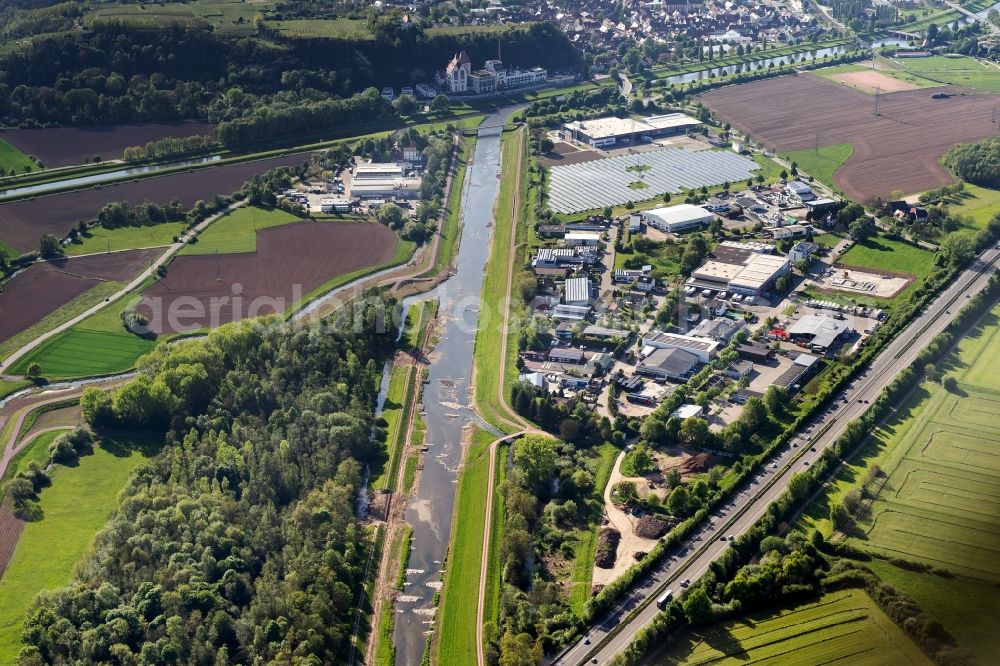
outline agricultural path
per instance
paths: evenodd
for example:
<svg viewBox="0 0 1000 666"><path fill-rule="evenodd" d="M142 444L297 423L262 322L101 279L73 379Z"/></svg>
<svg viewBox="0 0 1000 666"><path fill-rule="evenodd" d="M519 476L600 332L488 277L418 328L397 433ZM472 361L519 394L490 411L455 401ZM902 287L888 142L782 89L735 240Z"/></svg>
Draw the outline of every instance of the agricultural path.
<svg viewBox="0 0 1000 666"><path fill-rule="evenodd" d="M177 242L170 245L154 262L120 290L110 296L104 301L95 305L78 315L58 326L38 336L14 352L0 363L0 377L4 374L15 362L47 340L79 323L88 317L137 288L184 247L187 242L216 220L245 205L247 201L241 201L207 218L197 225L184 233Z"/></svg>
<svg viewBox="0 0 1000 666"><path fill-rule="evenodd" d="M820 456L868 406L903 369L907 368L936 335L945 330L969 297L983 289L1000 262L1000 248L992 247L983 253L965 270L903 331L838 395L825 415L817 416L806 429L819 428L813 441L800 436L789 446L781 447L738 492L727 505L717 508L691 537L688 543L637 581L632 591L595 622L575 644L556 657L552 664L579 665L591 660L603 665L625 649L642 628L649 624L659 611L653 601L665 589L685 577L697 581L729 546L719 535L740 535L752 526L784 491L794 475L807 469L811 460Z"/></svg>

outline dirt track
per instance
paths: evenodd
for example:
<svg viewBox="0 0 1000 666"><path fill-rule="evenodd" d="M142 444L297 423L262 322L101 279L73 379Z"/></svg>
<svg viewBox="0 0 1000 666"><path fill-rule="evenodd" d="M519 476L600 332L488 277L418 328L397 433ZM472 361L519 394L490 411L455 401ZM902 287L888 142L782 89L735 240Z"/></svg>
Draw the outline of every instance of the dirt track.
<svg viewBox="0 0 1000 666"><path fill-rule="evenodd" d="M937 162L952 145L993 136L998 131L993 119L993 108L1000 105L1000 95L980 94L955 86L918 89L879 95L879 116L874 115L874 96L811 74L800 74L739 85L727 86L702 95L698 98L720 118L779 152L813 148L819 132L819 145L851 143L855 153L833 176L834 183L850 197L863 202L877 196L888 197L896 189L908 195L953 182L953 177ZM932 94L952 95L942 99L933 99Z"/></svg>
<svg viewBox="0 0 1000 666"><path fill-rule="evenodd" d="M166 137L186 137L196 135L214 135L215 125L205 122L182 122L178 123L150 123L127 125L99 125L79 128L67 127L40 129L19 129L7 130L0 136L24 153L39 158L47 168L61 167L82 164L96 156L100 156L103 160L120 159L126 147L135 146Z"/></svg>
<svg viewBox="0 0 1000 666"><path fill-rule="evenodd" d="M0 342L5 340L39 321L44 317L103 281L121 281L130 278L146 266L161 252L157 249L145 249L61 259L36 263L4 284L0 296Z"/></svg>
<svg viewBox="0 0 1000 666"><path fill-rule="evenodd" d="M93 221L103 206L109 202L125 200L134 205L148 201L165 205L176 197L186 209L199 200L210 200L217 194L226 195L236 191L249 179L279 166L297 165L308 159L308 151L292 155L216 167L209 167L176 174L142 179L118 184L0 204L0 239L16 249L25 252L36 249L41 234L50 233L61 237L80 221Z"/></svg>
<svg viewBox="0 0 1000 666"><path fill-rule="evenodd" d="M142 294L151 301L138 308L150 319L151 329L157 333L191 330L249 317L284 311L293 301L337 276L382 263L391 259L399 242L396 234L385 226L375 223L329 222L303 222L258 231L258 252L240 254L180 256L169 265L167 275ZM182 303L186 303L181 318L171 322L167 314L172 307L176 312ZM234 307L233 296L241 297Z"/></svg>

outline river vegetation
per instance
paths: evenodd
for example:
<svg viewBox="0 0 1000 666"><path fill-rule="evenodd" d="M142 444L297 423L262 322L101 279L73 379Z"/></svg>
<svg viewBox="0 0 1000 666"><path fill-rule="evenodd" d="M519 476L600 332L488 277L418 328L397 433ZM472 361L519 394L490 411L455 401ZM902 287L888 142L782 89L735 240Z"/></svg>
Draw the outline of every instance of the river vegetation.
<svg viewBox="0 0 1000 666"><path fill-rule="evenodd" d="M362 465L376 455L384 434L372 424L382 367L397 335L378 308L368 305L358 309L355 330L338 325L322 336L265 319L224 326L200 340L159 348L139 362L138 376L126 386L107 392L89 388L80 399L84 416L93 429L159 430L167 432L163 452L137 470L124 490L121 505L66 588L42 593L26 622L21 664L93 662L156 663L339 662L348 648L368 550L367 534L352 512L353 499L362 485Z"/></svg>

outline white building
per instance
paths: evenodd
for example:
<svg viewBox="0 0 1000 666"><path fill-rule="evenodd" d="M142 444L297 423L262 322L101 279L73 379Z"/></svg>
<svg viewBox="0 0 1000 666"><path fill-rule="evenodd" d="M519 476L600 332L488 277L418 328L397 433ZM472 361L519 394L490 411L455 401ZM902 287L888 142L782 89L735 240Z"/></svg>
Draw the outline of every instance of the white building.
<svg viewBox="0 0 1000 666"><path fill-rule="evenodd" d="M565 138L583 142L595 147L611 146L619 143L628 144L642 140L649 141L658 137L682 134L688 130L700 126L701 122L690 116L680 113L672 113L637 119L629 118L620 118L612 116L588 120L580 120L567 123L563 126L563 134Z"/></svg>
<svg viewBox="0 0 1000 666"><path fill-rule="evenodd" d="M714 218L713 214L701 207L690 204L680 204L672 206L656 208L641 213L646 224L665 232L674 233L679 233L706 226L711 223Z"/></svg>
<svg viewBox="0 0 1000 666"><path fill-rule="evenodd" d="M715 356L720 346L719 342L691 336L656 331L646 335L642 341L643 346L642 355L646 356L656 349L669 349L674 348L681 349L695 355L701 363L707 363Z"/></svg>
<svg viewBox="0 0 1000 666"><path fill-rule="evenodd" d="M776 240L781 240L801 238L807 237L813 230L812 226L801 224L792 224L778 227L769 227L764 231Z"/></svg>
<svg viewBox="0 0 1000 666"><path fill-rule="evenodd" d="M526 70L507 69L500 60L487 60L482 69L473 71L468 54L463 50L452 59L444 70L436 74L436 83L449 92L459 94L471 92L477 94L482 94L539 84L547 81L547 70L537 67Z"/></svg>
<svg viewBox="0 0 1000 666"><path fill-rule="evenodd" d="M464 93L469 91L469 77L471 73L471 61L466 51L462 50L460 53L456 54L446 67L444 71L438 73L438 85L442 87L449 92L454 93Z"/></svg>
<svg viewBox="0 0 1000 666"><path fill-rule="evenodd" d="M566 305L578 306L589 306L592 292L592 287L590 279L585 277L567 279L565 283L564 301Z"/></svg>
<svg viewBox="0 0 1000 666"><path fill-rule="evenodd" d="M351 204L350 200L341 198L327 198L321 200L320 205L321 212L326 213L339 213L350 212L351 208Z"/></svg>
<svg viewBox="0 0 1000 666"><path fill-rule="evenodd" d="M377 179L402 179L404 175L402 166L394 162L382 163L371 162L358 164L355 169L353 180Z"/></svg>
<svg viewBox="0 0 1000 666"><path fill-rule="evenodd" d="M592 232L570 232L572 233L565 233L564 240L568 246L595 246L599 244L600 240L600 234Z"/></svg>
<svg viewBox="0 0 1000 666"><path fill-rule="evenodd" d="M814 243L800 241L790 250L788 255L789 259L792 263L796 263L800 261L809 261L812 255L819 247Z"/></svg>
<svg viewBox="0 0 1000 666"><path fill-rule="evenodd" d="M787 183L785 188L788 193L797 197L803 202L815 199L816 197L811 188L801 181L794 180Z"/></svg>

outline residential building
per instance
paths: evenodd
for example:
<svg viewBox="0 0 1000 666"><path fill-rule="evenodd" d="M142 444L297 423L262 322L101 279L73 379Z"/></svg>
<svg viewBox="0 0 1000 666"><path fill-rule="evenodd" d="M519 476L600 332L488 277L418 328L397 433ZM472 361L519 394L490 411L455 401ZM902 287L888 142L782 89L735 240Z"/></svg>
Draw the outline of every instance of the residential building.
<svg viewBox="0 0 1000 666"><path fill-rule="evenodd" d="M391 87L384 87L381 91L381 95L385 100L391 101L395 98L394 89Z"/></svg>
<svg viewBox="0 0 1000 666"><path fill-rule="evenodd" d="M790 224L785 226L765 228L764 232L776 240L784 240L808 237L813 231L813 227L809 225L797 224Z"/></svg>

